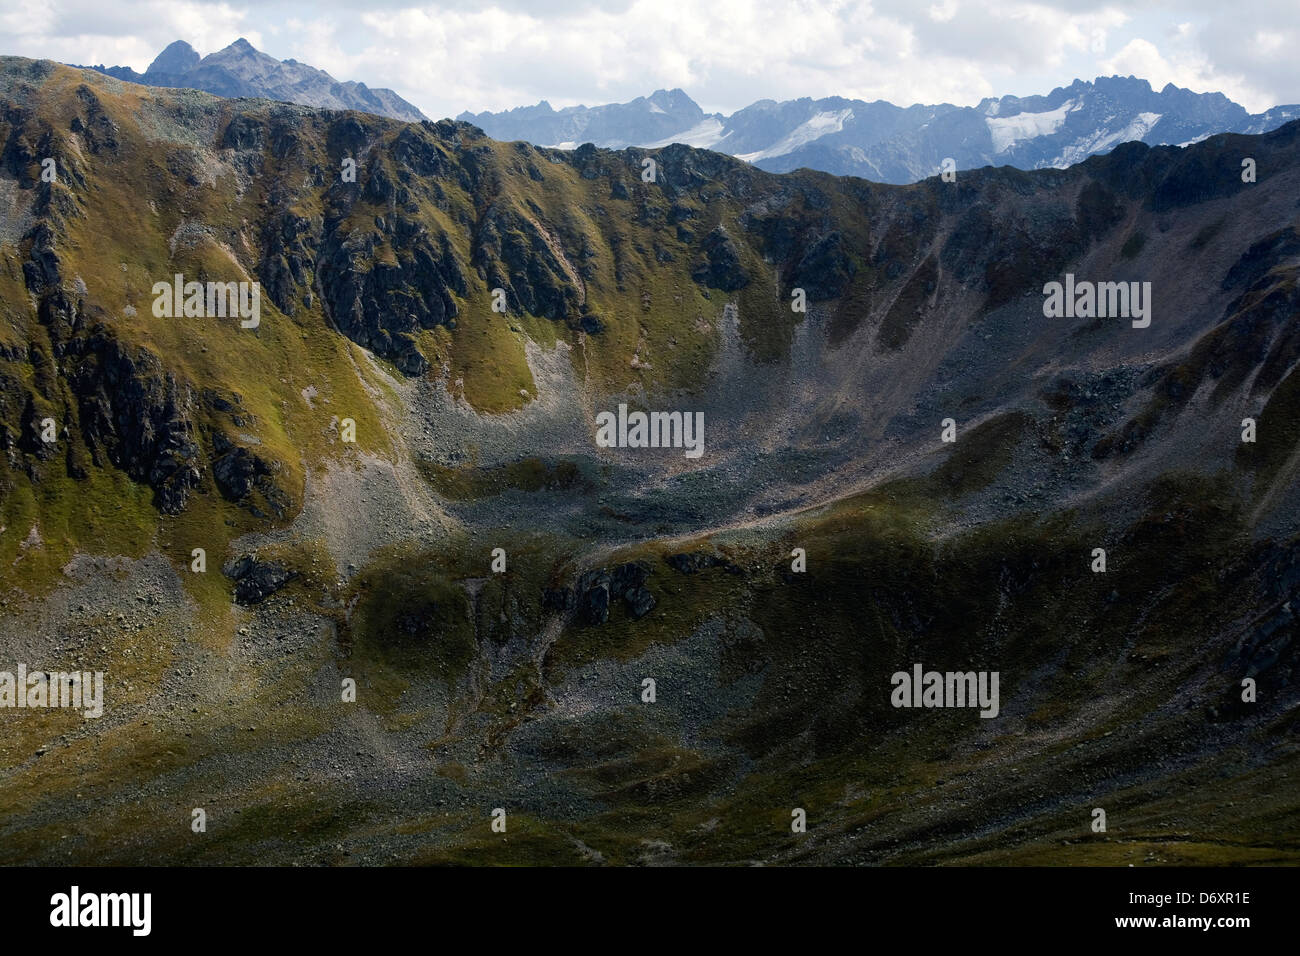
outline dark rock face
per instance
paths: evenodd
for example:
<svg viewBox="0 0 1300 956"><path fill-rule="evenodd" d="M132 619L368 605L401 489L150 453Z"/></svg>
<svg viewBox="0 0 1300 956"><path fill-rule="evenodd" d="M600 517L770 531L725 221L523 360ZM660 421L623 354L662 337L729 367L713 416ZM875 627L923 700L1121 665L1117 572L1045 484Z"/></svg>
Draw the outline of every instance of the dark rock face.
<svg viewBox="0 0 1300 956"><path fill-rule="evenodd" d="M693 279L701 284L727 292L736 291L746 286L750 280L750 276L741 265L739 253L735 244L722 227L717 227L709 233L701 243L703 258L695 267L692 274Z"/></svg>
<svg viewBox="0 0 1300 956"><path fill-rule="evenodd" d="M354 115L349 115L330 125L326 135L326 143L332 156L356 159L364 152L376 132L370 125Z"/></svg>
<svg viewBox="0 0 1300 956"><path fill-rule="evenodd" d="M297 572L288 570L276 562L258 560L255 555L247 555L239 558L223 567L223 573L236 582L234 590L236 602L245 606L261 602L297 577Z"/></svg>
<svg viewBox="0 0 1300 956"><path fill-rule="evenodd" d="M13 446L42 461L53 459L55 452L54 447L43 442L38 436L41 430L43 420L48 417L53 417L49 408L45 402L39 402L36 396L27 394L21 415L19 433Z"/></svg>
<svg viewBox="0 0 1300 956"><path fill-rule="evenodd" d="M299 297L310 297L310 271L314 258L314 250L320 243L322 224L319 218L311 219L293 215L286 209L269 221L264 235L264 249L259 268L259 278L265 291L278 310L289 316L296 314Z"/></svg>
<svg viewBox="0 0 1300 956"><path fill-rule="evenodd" d="M395 138L390 149L390 153L398 169L405 171L408 175L419 178L446 178L456 175L455 164L444 147L437 140L438 130L435 125L426 123L419 126L406 126Z"/></svg>
<svg viewBox="0 0 1300 956"><path fill-rule="evenodd" d="M67 455L69 474L76 479L86 477L89 466L103 467L110 464L153 489L155 506L165 514L181 514L193 493L202 488L205 462L198 420L205 408L218 411L236 408L218 396L206 400L173 373L165 371L161 359L148 349L127 347L99 323L85 333L85 316L58 291L41 303L54 329L66 328L75 333L55 349L63 365L67 393L52 390L50 396L28 393L21 410L19 434L8 443L40 460L50 459L57 447L37 440L42 421L48 417L60 422L60 443ZM212 471L218 489L230 500L240 502L260 517L285 515L292 500L274 481L279 468L213 431L211 439ZM4 405L7 418L10 390L6 387ZM244 420L236 415L231 420L237 425Z"/></svg>
<svg viewBox="0 0 1300 956"><path fill-rule="evenodd" d="M670 196L693 192L709 186L720 187L731 195L740 197L743 193L743 182L750 172L749 165L723 154L704 150L697 150L682 144L672 144L658 151L655 157L658 164L657 181ZM639 168L641 161L639 155L635 160Z"/></svg>
<svg viewBox="0 0 1300 956"><path fill-rule="evenodd" d="M53 355L36 346L26 356L33 366L32 387L5 388L6 418L21 401L20 431L15 440L5 433L5 446L28 452L35 460L47 460L54 455L55 447L36 440L43 419L52 418L58 423L70 477L86 478L88 466L112 464L153 489L155 506L166 514L179 514L201 481L201 457L194 416L196 400L191 388L165 369L160 358L145 348L129 349L102 322L99 310L87 315L84 302L65 293L62 265L54 241L63 213L47 206L41 218L28 233L30 254L22 269L28 292L37 299L37 317L48 333ZM90 144L107 149L116 148L116 130L95 95L82 86L77 93L86 118L80 130ZM61 364L62 383L53 374Z"/></svg>
<svg viewBox="0 0 1300 956"><path fill-rule="evenodd" d="M235 445L219 432L214 432L212 437L213 451L216 457L212 463L212 473L217 486L224 497L248 508L256 517L263 518L271 516L261 509L264 504L275 517L284 517L291 503L290 498L275 482L277 466L264 460L246 448Z"/></svg>
<svg viewBox="0 0 1300 956"><path fill-rule="evenodd" d="M506 291L509 308L552 319L562 320L577 316L585 299L585 293L572 265L568 262L557 239L544 233L535 221L493 205L483 216L473 236L473 266L490 288L501 288Z"/></svg>
<svg viewBox="0 0 1300 956"><path fill-rule="evenodd" d="M1294 679L1296 639L1300 618L1293 601L1300 598L1294 598L1274 610L1238 641L1229 660L1230 665L1243 670L1250 677L1268 672L1272 683L1283 687L1290 686Z"/></svg>
<svg viewBox="0 0 1300 956"><path fill-rule="evenodd" d="M336 223L329 224L316 271L324 301L339 330L359 344L394 362L407 375L420 375L430 367L427 359L415 345L415 332L452 324L459 311L451 293L466 294L466 278L446 235L431 236L423 225L397 215L377 220L374 231L343 232ZM290 274L297 268L304 276L309 265L304 248L284 258ZM378 166L367 182L382 179L381 191L397 189ZM375 253L385 247L394 250L395 264ZM296 235L311 236L311 229L294 229Z"/></svg>
<svg viewBox="0 0 1300 956"><path fill-rule="evenodd" d="M24 280L29 292L38 297L57 286L60 280L59 261L54 248L54 231L49 223L39 222L29 234L30 246L28 259L23 264Z"/></svg>
<svg viewBox="0 0 1300 956"><path fill-rule="evenodd" d="M261 123L251 117L241 114L235 114L227 125L220 141L222 147L239 151L250 150L260 150L265 142L265 131Z"/></svg>
<svg viewBox="0 0 1300 956"><path fill-rule="evenodd" d="M996 185L988 191L988 201L974 206L958 220L957 226L943 246L940 256L944 269L963 282L977 280L987 292L986 309L993 309L1008 302L1028 289L1041 288L1043 282L1061 272L1066 264L1087 247L1073 211L1066 208L1045 207L1022 229L1009 232L1002 227L997 202L1002 194ZM1025 174L1016 173L1009 177L1016 181Z"/></svg>
<svg viewBox="0 0 1300 956"><path fill-rule="evenodd" d="M213 474L218 486L226 497L232 500L241 500L251 493L256 478L269 473L264 463L245 448L235 447L215 461L213 468Z"/></svg>
<svg viewBox="0 0 1300 956"><path fill-rule="evenodd" d="M1222 283L1223 290L1246 289L1258 282L1273 268L1300 254L1300 234L1293 225L1255 243L1242 255L1229 271Z"/></svg>
<svg viewBox="0 0 1300 956"><path fill-rule="evenodd" d="M639 619L655 607L657 601L645 585L649 577L649 567L640 562L618 565L611 574L611 597L623 599L628 612L634 619Z"/></svg>
<svg viewBox="0 0 1300 956"><path fill-rule="evenodd" d="M587 624L602 624L607 622L611 600L611 579L608 572L602 569L588 572L579 579L578 591L581 596L579 602L579 611L582 621Z"/></svg>
<svg viewBox="0 0 1300 956"><path fill-rule="evenodd" d="M656 606L656 600L645 586L639 586L628 590L624 595L625 602L629 613L635 620L644 616Z"/></svg>
<svg viewBox="0 0 1300 956"><path fill-rule="evenodd" d="M566 587L548 588L543 591L542 604L544 609L557 612L567 612L576 609L576 595L573 589Z"/></svg>
<svg viewBox="0 0 1300 956"><path fill-rule="evenodd" d="M846 251L842 234L836 229L811 242L790 274L788 283L791 288L803 288L809 300L816 301L837 298L845 293L856 271L856 267Z"/></svg>
<svg viewBox="0 0 1300 956"><path fill-rule="evenodd" d="M584 624L597 625L607 622L612 604L622 600L629 616L638 620L655 608L657 601L646 585L651 571L643 562L620 564L612 569L599 568L590 570L581 575L573 588L548 588L543 592L542 607L555 612L577 612L578 619Z"/></svg>
<svg viewBox="0 0 1300 956"><path fill-rule="evenodd" d="M77 397L81 430L95 465L102 465L106 460L155 490L155 505L166 514L179 514L201 481L201 455L193 419L195 395L162 367L161 359L143 348L132 352L102 329L92 333L69 381Z"/></svg>
<svg viewBox="0 0 1300 956"><path fill-rule="evenodd" d="M86 142L92 154L116 150L118 146L118 128L105 111L98 97L86 86L82 85L77 91L78 100L82 110L82 115L74 118L71 124L72 131L81 135Z"/></svg>

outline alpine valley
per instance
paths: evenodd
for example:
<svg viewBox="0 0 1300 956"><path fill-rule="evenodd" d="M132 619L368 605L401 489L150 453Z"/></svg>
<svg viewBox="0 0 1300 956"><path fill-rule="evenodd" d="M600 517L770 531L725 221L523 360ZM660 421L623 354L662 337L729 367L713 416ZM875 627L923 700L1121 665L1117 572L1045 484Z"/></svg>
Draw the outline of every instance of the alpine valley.
<svg viewBox="0 0 1300 956"><path fill-rule="evenodd" d="M921 182L890 185L681 145L569 149L496 141L487 120L411 122L337 107L225 98L52 63L0 57L0 671L103 674L102 717L65 707L0 709L0 862L37 864L1290 864L1300 859L1300 129L1234 113L1153 131L1174 146L1120 141L1072 153L1074 121L1113 80L1020 107L1061 113L1042 158L976 144L953 182L936 173L939 155L894 150L832 169ZM1145 325L1126 318L1044 314L1044 287L1141 282ZM699 421L700 454L597 439L597 417L624 406L660 424ZM258 321L155 311L154 287L254 288ZM944 674L968 706L894 706L894 675ZM987 132L1006 102L946 114Z"/></svg>

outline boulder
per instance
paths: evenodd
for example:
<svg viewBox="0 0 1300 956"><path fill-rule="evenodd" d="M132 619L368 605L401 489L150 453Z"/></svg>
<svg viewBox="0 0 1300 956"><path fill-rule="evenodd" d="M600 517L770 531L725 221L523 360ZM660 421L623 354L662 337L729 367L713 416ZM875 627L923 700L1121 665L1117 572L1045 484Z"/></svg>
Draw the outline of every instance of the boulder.
<svg viewBox="0 0 1300 956"><path fill-rule="evenodd" d="M297 577L297 572L287 569L277 562L258 560L255 555L245 555L227 564L223 569L224 574L236 582L234 594L236 602L245 606L261 602Z"/></svg>

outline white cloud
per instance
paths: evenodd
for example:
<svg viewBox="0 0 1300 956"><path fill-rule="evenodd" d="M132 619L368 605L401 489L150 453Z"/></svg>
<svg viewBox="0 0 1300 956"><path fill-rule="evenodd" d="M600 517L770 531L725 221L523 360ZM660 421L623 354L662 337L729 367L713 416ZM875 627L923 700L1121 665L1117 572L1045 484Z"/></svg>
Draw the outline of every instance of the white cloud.
<svg viewBox="0 0 1300 956"><path fill-rule="evenodd" d="M219 47L203 44L209 35L237 37L244 36L255 45L261 44L263 35L256 7L235 3L212 3L201 0L144 0L113 4L84 0L26 0L15 5L6 4L0 15L0 36L3 40L3 53L83 64L125 65L143 71L168 42L184 38L203 54Z"/></svg>
<svg viewBox="0 0 1300 956"><path fill-rule="evenodd" d="M942 0L941 3L932 4L928 10L928 14L931 19L937 22L948 22L955 16L958 10L958 5L956 0Z"/></svg>

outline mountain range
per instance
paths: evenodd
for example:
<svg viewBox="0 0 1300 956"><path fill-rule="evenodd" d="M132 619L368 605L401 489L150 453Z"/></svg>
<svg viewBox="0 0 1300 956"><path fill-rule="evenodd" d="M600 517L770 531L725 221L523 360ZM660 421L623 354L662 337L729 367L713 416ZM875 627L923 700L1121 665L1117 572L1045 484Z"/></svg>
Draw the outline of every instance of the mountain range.
<svg viewBox="0 0 1300 956"><path fill-rule="evenodd" d="M259 97L330 109L353 109L417 123L426 118L418 109L388 88L368 88L364 83L336 80L328 73L292 59L281 61L257 50L243 37L224 48L201 58L187 42L179 40L168 45L141 75L129 67L97 65L89 68L121 80L157 87L192 88L225 97Z"/></svg>
<svg viewBox="0 0 1300 956"><path fill-rule="evenodd" d="M571 148L585 142L616 149L631 146L659 147L676 142L723 152L777 173L803 167L890 183L910 183L938 173L947 158L959 169L1004 164L1026 169L1067 166L1131 140L1156 145L1184 145L1221 132L1262 133L1300 116L1300 105L1282 106L1254 115L1219 93L1198 94L1169 84L1156 93L1145 80L1115 76L1087 82L1080 80L1043 96L987 98L972 108L947 104L900 107L884 101L867 102L839 97L782 101L762 100L729 115L704 112L683 90L661 91L626 103L555 110L546 102L502 112L463 113L457 118L477 125L495 139Z"/></svg>
<svg viewBox="0 0 1300 956"><path fill-rule="evenodd" d="M1156 145L1185 145L1220 132L1262 133L1300 116L1300 105L1281 106L1253 115L1220 93L1200 94L1168 84L1157 93L1145 80L1115 76L1071 83L1044 96L987 98L972 108L947 104L901 107L879 100L873 102L835 97L783 101L761 100L729 115L706 112L681 89L663 90L623 103L553 109L547 101L502 112L460 113L458 120L474 124L495 139L570 149L586 143L613 149L635 146L654 148L676 143L720 151L774 172L807 168L890 183L911 183L938 173L946 159L958 170L1005 164L1024 169L1062 168L1131 140ZM202 59L185 40L172 42L141 75L128 67L89 67L119 79L152 86L199 89L222 97L261 97L323 108L358 110L411 122L426 119L420 111L391 90L338 81L325 72L294 60L278 61L241 39Z"/></svg>
<svg viewBox="0 0 1300 956"><path fill-rule="evenodd" d="M779 176L733 156L689 146L557 149L491 139L470 122L404 122L365 113L140 86L46 61L0 56L0 644L9 671L104 673L103 715L6 707L0 745L0 862L7 864L796 864L1023 865L1280 864L1300 861L1300 274L1300 120L1254 136L1222 132L1184 148L1128 142L1063 169L983 168L900 186L800 169ZM895 678L923 671L999 678L997 711L897 705ZM702 422L702 453L599 441L598 420L629 410ZM1120 314L1048 309L1047 290L1109 288ZM261 303L254 323L212 306L215 287Z"/></svg>

